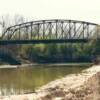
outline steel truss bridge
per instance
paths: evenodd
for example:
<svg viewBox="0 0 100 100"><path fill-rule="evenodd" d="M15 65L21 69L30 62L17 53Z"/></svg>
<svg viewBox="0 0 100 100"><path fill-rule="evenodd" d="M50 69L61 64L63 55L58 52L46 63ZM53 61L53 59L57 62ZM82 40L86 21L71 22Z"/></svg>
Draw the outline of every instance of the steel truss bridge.
<svg viewBox="0 0 100 100"><path fill-rule="evenodd" d="M75 43L86 42L92 39L100 39L100 34L99 25L94 23L86 22L82 21L70 20L55 19L57 20L47 20L33 21L24 23L9 27L1 34L0 39L0 45L15 44L26 44L43 43L65 43L63 42Z"/></svg>

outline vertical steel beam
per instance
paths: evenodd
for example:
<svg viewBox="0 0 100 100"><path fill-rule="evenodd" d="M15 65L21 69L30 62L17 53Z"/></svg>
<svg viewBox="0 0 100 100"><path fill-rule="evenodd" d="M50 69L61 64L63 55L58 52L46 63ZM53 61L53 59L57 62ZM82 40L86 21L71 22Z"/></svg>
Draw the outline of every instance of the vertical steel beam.
<svg viewBox="0 0 100 100"><path fill-rule="evenodd" d="M75 39L76 31L76 22L72 23L74 24L74 28L73 33L74 31L73 39Z"/></svg>
<svg viewBox="0 0 100 100"><path fill-rule="evenodd" d="M52 33L52 24L53 23L49 22L49 39L51 39Z"/></svg>
<svg viewBox="0 0 100 100"><path fill-rule="evenodd" d="M64 22L62 20L61 25L61 36L62 34L61 38L64 39L64 31L63 26Z"/></svg>
<svg viewBox="0 0 100 100"><path fill-rule="evenodd" d="M89 24L87 22L87 38L88 40L90 35L89 34Z"/></svg>
<svg viewBox="0 0 100 100"><path fill-rule="evenodd" d="M98 24L96 27L97 32L96 30L96 36L97 40L100 39L100 34L99 36L100 32L99 34L100 30L99 31L100 26Z"/></svg>
<svg viewBox="0 0 100 100"><path fill-rule="evenodd" d="M7 40L11 39L10 38L10 34L11 32L9 28L9 31L7 33Z"/></svg>
<svg viewBox="0 0 100 100"><path fill-rule="evenodd" d="M19 27L19 41L21 38L20 26Z"/></svg>
<svg viewBox="0 0 100 100"><path fill-rule="evenodd" d="M63 29L64 34L63 32L64 38L65 39L67 39L68 36L66 36L70 33L67 32L69 32L69 28L67 26L69 25L68 22L67 22Z"/></svg>
<svg viewBox="0 0 100 100"><path fill-rule="evenodd" d="M31 33L30 37L31 41L33 37L32 38L33 28L32 30L33 23L31 22L30 26L31 24L30 28L31 26L30 32L31 30L30 34Z"/></svg>
<svg viewBox="0 0 100 100"><path fill-rule="evenodd" d="M69 20L68 24L69 22L69 31L68 34L69 32L69 37L67 38L71 39L71 21Z"/></svg>
<svg viewBox="0 0 100 100"><path fill-rule="evenodd" d="M84 35L85 29L85 25L83 21L83 40L85 38Z"/></svg>
<svg viewBox="0 0 100 100"><path fill-rule="evenodd" d="M37 24L37 31L38 39L40 39L39 32L40 28L40 24Z"/></svg>
<svg viewBox="0 0 100 100"><path fill-rule="evenodd" d="M85 26L84 22L82 23L83 29L82 35L83 37L82 36L83 40L85 37L84 32L85 34ZM81 43L81 50L84 50L84 43ZM81 34L79 35L81 36ZM79 38L81 39L81 37Z"/></svg>
<svg viewBox="0 0 100 100"><path fill-rule="evenodd" d="M28 26L24 27L26 28L26 35L25 39L28 40L29 39L28 36Z"/></svg>
<svg viewBox="0 0 100 100"><path fill-rule="evenodd" d="M55 36L56 34L56 40L58 36L58 20L56 20L56 31Z"/></svg>
<svg viewBox="0 0 100 100"><path fill-rule="evenodd" d="M43 19L43 39L45 39L45 21Z"/></svg>

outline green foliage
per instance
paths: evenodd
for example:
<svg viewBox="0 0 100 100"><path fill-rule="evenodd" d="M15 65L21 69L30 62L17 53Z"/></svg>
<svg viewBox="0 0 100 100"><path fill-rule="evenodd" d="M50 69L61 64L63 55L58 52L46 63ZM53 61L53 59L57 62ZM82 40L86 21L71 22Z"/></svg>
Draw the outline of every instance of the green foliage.
<svg viewBox="0 0 100 100"><path fill-rule="evenodd" d="M46 61L48 58L53 59L61 57L63 58L70 57L78 57L83 56L83 57L87 56L88 57L94 55L100 55L100 48L99 41L95 40L93 40L87 43L79 43L75 44L77 43L73 44L68 43L58 44L43 44L27 45L22 45L20 50L19 55L23 56L22 57L30 59L34 61L35 58L37 62L40 59L42 59L43 61L44 57Z"/></svg>
<svg viewBox="0 0 100 100"><path fill-rule="evenodd" d="M67 61L68 59L72 60L71 58L75 59L74 60L78 59L79 60L83 60L79 57L87 57L96 56L100 56L100 44L99 46L100 41L98 40L91 40L90 42L86 43L77 43L73 44L69 43L55 44L38 44L22 45L9 46L8 45L7 50L8 48L11 53L11 56L15 56L15 57L17 56L21 58L19 59L27 60L31 61L36 62L43 60L43 61L47 61L47 62L51 60L56 59ZM88 59L85 60L88 61Z"/></svg>

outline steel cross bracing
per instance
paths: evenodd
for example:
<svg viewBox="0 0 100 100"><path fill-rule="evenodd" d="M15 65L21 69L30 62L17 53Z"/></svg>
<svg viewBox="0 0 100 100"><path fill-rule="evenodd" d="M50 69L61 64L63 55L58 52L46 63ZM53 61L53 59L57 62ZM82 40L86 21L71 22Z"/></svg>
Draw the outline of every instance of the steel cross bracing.
<svg viewBox="0 0 100 100"><path fill-rule="evenodd" d="M85 42L91 39L98 39L100 37L99 26L98 24L91 23L82 21L70 20L61 20L55 19L57 20L49 20L33 21L24 23L9 27L4 31L6 32L3 32L0 38L0 44L15 43L15 44L20 43L18 44L23 43L21 44L26 43L52 43L50 42L54 43L59 42L59 43L66 42Z"/></svg>

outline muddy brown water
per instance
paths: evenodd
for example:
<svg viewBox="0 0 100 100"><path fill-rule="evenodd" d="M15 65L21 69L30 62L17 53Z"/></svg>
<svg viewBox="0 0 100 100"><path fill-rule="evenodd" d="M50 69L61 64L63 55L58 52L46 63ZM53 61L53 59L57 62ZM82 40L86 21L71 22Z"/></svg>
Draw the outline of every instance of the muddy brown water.
<svg viewBox="0 0 100 100"><path fill-rule="evenodd" d="M45 85L45 84L58 78L64 77L66 75L74 73L78 73L82 71L82 70L87 68L89 66L84 66L80 65L76 66L75 64L75 66L61 65L60 66L56 65L57 66L53 65L49 66L47 65L43 66L45 65L38 66L40 65L37 66L33 66L29 67L31 66L16 68L8 68L0 69L0 95L4 95L19 94L34 92L36 88L37 90L40 86Z"/></svg>

